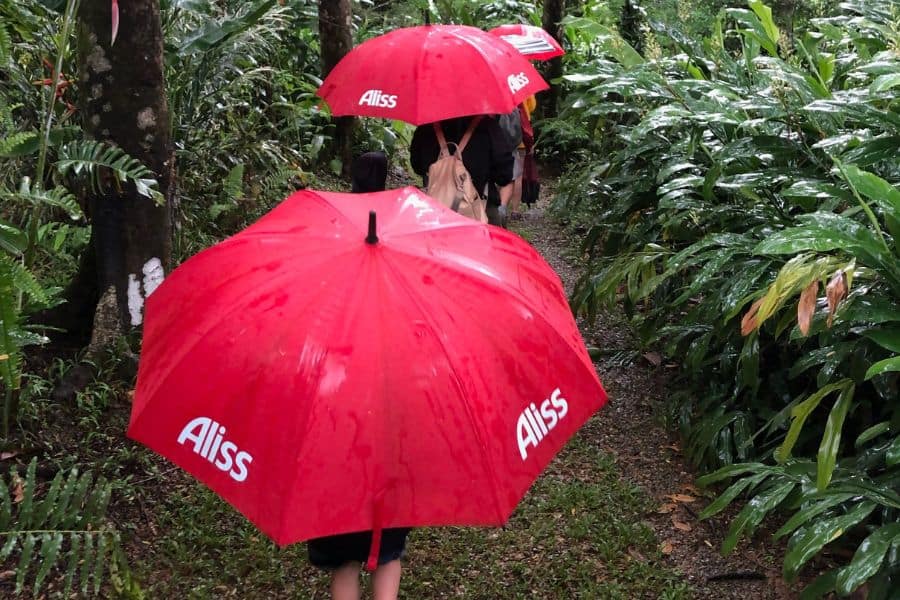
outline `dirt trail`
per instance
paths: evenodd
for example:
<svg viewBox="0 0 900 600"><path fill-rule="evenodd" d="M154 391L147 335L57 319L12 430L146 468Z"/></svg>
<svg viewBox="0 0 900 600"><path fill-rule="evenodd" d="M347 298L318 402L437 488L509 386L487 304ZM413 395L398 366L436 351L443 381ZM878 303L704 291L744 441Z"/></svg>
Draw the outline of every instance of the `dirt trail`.
<svg viewBox="0 0 900 600"><path fill-rule="evenodd" d="M613 456L622 478L638 486L656 502L657 510L643 517L655 532L669 564L683 573L699 598L770 599L795 598L798 591L782 581L779 561L780 551L762 534L752 543L742 542L730 556L722 557L719 550L730 524L726 517L700 521L696 516L713 497L711 492L696 489L692 484L695 475L681 454L678 441L663 428L655 416L666 389L664 367L655 367L649 360L641 359L633 364L622 364L610 357L616 352L636 348L619 315L600 315L596 323L590 324L580 319L579 324L586 343L604 350L604 357L597 361L598 370L611 402L584 427L599 450ZM544 215L552 191L552 182L545 183L540 203L512 222L511 228L525 236L554 268L570 294L579 274L578 269L564 255L572 244L569 234Z"/></svg>

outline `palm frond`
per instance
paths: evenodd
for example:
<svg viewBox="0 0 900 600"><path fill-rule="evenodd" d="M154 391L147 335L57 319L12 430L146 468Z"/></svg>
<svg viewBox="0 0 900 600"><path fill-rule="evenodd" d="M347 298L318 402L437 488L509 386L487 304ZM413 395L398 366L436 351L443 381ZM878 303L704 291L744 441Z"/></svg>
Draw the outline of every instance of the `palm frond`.
<svg viewBox="0 0 900 600"><path fill-rule="evenodd" d="M106 508L111 494L111 485L101 478L95 481L90 473L79 474L78 468L71 469L66 476L60 471L46 488L37 482L36 473L37 459L32 459L23 479L13 467L8 480L0 484L0 537L6 537L0 549L0 562L17 553L19 558L16 564L16 593L21 594L27 583L36 598L53 570L58 570L63 580L63 597L67 597L77 583L82 594L97 594L108 574L113 587L134 586L121 546L120 535L105 519ZM10 491L12 487L17 501L12 503Z"/></svg>
<svg viewBox="0 0 900 600"><path fill-rule="evenodd" d="M147 167L121 149L103 142L91 140L81 140L67 143L59 149L59 156L55 164L58 171L63 175L71 174L75 176L84 175L90 178L92 189L96 192L104 192L110 175L118 183L132 182L140 194L150 198L159 203L163 202L163 195L154 188L156 184L155 176Z"/></svg>
<svg viewBox="0 0 900 600"><path fill-rule="evenodd" d="M34 208L43 207L50 207L62 209L68 214L71 219L78 220L84 216L76 198L66 187L58 186L49 190L44 190L32 185L29 177L23 177L17 191L13 192L0 188L0 199L11 202L19 202L29 204Z"/></svg>

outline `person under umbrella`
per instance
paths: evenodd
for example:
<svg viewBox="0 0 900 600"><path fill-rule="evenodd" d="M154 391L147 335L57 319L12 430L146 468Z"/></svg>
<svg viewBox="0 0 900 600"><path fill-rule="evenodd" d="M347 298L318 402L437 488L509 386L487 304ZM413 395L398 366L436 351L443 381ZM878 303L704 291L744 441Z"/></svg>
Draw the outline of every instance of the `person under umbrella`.
<svg viewBox="0 0 900 600"><path fill-rule="evenodd" d="M514 159L514 150L495 118L481 118L475 128L462 154L462 160L477 191L482 194L489 184L498 188L499 196L495 199L488 199L487 214L489 224L501 226L505 224L507 207L512 191ZM410 145L410 162L414 171L423 178L423 187L428 188L427 176L429 167L438 159L440 148L435 129L436 124L440 126L448 143L458 143L463 137L473 117L460 117L422 125L415 130Z"/></svg>
<svg viewBox="0 0 900 600"><path fill-rule="evenodd" d="M370 553L373 531L362 531L353 533L330 536L308 540L307 545L309 560L314 566L331 572L331 592L333 600L357 600L360 596L360 572ZM406 539L411 528L390 528L382 531L377 563L372 580L375 600L395 600L398 594L402 567L400 560L404 556ZM356 193L366 193L386 190L387 158L383 151L366 152L354 159L351 169L351 192Z"/></svg>
<svg viewBox="0 0 900 600"><path fill-rule="evenodd" d="M416 188L360 194L305 190L297 191L249 228L183 262L149 297L128 435L180 466L221 496L280 546L334 535L373 531L367 568L377 568L383 533L392 528L444 526L500 526L507 522L525 493L567 441L607 399L572 313L559 277L534 248L513 233L483 225L445 208ZM495 308L491 319L470 319L485 304Z"/></svg>

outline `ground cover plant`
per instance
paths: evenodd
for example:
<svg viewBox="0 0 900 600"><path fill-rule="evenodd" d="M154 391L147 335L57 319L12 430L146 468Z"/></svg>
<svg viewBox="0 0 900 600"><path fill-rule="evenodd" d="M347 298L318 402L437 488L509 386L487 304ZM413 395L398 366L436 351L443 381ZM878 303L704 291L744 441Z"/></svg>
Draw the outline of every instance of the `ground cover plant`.
<svg viewBox="0 0 900 600"><path fill-rule="evenodd" d="M752 0L745 7L724 10L711 36L701 41L651 21L645 24L644 56L637 54L600 19L588 24L601 34L580 46L585 66L569 71L568 109L559 120L587 123L595 141L560 193L557 208L584 231L591 265L572 301L587 316L621 301L643 343L680 362L680 390L670 398L670 423L681 431L693 460L707 471L722 468L701 479L701 483L734 482L704 514L710 516L738 498L747 499L722 547L727 553L778 507L790 517L774 536L790 536L783 574L790 580L815 557L842 543L856 550L806 590L811 598L834 590L844 596L865 584L871 598L887 597L898 584L900 424L900 328L900 163L896 157L900 131L897 80L900 4L844 1L832 16L812 19L806 30L784 35L766 4Z"/></svg>

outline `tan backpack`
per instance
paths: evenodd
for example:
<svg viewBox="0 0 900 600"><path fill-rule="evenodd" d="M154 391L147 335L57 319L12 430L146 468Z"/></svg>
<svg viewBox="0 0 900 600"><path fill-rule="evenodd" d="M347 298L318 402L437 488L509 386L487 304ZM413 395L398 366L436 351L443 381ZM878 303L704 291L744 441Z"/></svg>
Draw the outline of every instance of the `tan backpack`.
<svg viewBox="0 0 900 600"><path fill-rule="evenodd" d="M440 124L433 123L435 134L440 146L439 158L429 167L427 194L458 213L484 223L488 223L484 201L475 188L470 176L463 163L462 154L473 132L480 120L481 116L473 118L459 143L455 145L455 152L451 154Z"/></svg>

